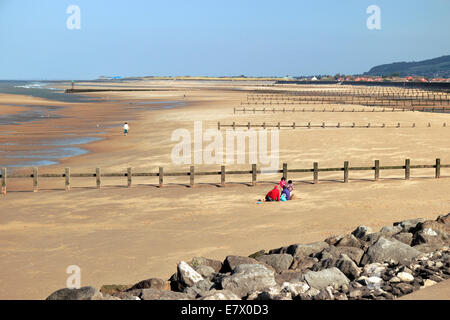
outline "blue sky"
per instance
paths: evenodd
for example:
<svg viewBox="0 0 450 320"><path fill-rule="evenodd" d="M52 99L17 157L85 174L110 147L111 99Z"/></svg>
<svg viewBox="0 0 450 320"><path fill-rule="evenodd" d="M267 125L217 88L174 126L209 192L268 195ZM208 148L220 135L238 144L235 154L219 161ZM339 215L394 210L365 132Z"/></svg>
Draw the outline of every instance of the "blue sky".
<svg viewBox="0 0 450 320"><path fill-rule="evenodd" d="M353 74L365 72L375 65L400 61L416 61L450 54L450 1L446 0L333 0L301 1L229 0L225 1L203 0L178 1L128 0L0 0L0 79L93 79L103 75L137 76L154 75L218 76L225 75L274 76L346 73ZM370 30L366 28L367 7L374 4L381 8L381 30ZM66 12L69 5L78 5L81 10L81 30L69 30L65 24L69 16Z"/></svg>

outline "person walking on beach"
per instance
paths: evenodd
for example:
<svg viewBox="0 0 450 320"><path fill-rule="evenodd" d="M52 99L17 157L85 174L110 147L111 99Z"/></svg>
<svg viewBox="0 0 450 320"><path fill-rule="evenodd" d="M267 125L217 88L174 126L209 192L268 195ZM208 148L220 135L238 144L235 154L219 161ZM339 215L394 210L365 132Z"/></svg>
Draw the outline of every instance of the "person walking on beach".
<svg viewBox="0 0 450 320"><path fill-rule="evenodd" d="M126 121L123 127L125 137L126 136L128 135L129 130L129 126L127 122Z"/></svg>

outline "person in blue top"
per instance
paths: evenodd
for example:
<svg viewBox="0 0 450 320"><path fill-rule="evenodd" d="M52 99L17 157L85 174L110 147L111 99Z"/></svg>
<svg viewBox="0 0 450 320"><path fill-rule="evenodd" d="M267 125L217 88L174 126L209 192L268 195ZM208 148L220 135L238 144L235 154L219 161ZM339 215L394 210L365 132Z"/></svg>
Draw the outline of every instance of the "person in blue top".
<svg viewBox="0 0 450 320"><path fill-rule="evenodd" d="M285 185L283 186L282 195L285 194L286 200L290 200L290 192L287 186Z"/></svg>

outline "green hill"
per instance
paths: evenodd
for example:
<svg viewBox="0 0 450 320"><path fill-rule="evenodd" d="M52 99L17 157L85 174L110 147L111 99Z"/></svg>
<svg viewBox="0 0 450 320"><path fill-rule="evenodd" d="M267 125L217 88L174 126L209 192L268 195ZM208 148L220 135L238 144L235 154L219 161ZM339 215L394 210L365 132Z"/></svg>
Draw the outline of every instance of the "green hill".
<svg viewBox="0 0 450 320"><path fill-rule="evenodd" d="M381 65L374 67L368 72L364 73L364 75L377 76L390 76L394 74L402 77L407 76L422 76L430 78L440 77L449 78L450 76L450 55L437 58L416 62L400 62L388 64Z"/></svg>

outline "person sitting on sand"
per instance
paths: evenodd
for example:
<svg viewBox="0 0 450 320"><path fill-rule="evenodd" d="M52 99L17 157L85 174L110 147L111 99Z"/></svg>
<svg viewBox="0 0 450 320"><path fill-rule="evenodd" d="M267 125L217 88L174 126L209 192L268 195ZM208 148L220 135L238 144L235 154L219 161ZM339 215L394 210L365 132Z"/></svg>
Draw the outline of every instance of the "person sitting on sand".
<svg viewBox="0 0 450 320"><path fill-rule="evenodd" d="M290 194L290 198L289 200L293 199L294 198L294 194L292 193L294 188L292 180L289 180L287 184L287 188Z"/></svg>
<svg viewBox="0 0 450 320"><path fill-rule="evenodd" d="M278 185L277 185L269 192L268 192L265 198L265 200L269 202L276 201L280 201L280 191L278 189Z"/></svg>
<svg viewBox="0 0 450 320"><path fill-rule="evenodd" d="M279 183L279 185L282 192L283 188L286 184L286 178L284 177L282 177Z"/></svg>
<svg viewBox="0 0 450 320"><path fill-rule="evenodd" d="M287 186L285 185L283 188L282 195L281 193L282 197L284 194L285 196L286 201L291 199L290 191L289 190Z"/></svg>
<svg viewBox="0 0 450 320"><path fill-rule="evenodd" d="M127 135L129 131L129 126L127 122L126 121L123 127L125 137L126 135L127 137Z"/></svg>

